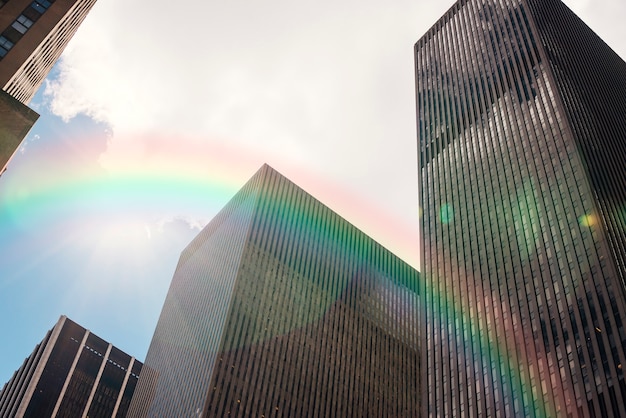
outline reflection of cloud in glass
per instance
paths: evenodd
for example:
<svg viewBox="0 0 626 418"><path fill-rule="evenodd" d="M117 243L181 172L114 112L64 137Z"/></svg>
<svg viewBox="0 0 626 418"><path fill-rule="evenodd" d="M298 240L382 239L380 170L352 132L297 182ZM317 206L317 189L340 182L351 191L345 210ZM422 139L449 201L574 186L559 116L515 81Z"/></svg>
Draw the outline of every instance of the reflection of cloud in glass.
<svg viewBox="0 0 626 418"><path fill-rule="evenodd" d="M512 212L512 216L520 254L523 260L527 260L532 253L536 252L539 236L539 218L538 209L533 182L528 178L523 184L523 186L516 191L516 199L515 203L511 208Z"/></svg>

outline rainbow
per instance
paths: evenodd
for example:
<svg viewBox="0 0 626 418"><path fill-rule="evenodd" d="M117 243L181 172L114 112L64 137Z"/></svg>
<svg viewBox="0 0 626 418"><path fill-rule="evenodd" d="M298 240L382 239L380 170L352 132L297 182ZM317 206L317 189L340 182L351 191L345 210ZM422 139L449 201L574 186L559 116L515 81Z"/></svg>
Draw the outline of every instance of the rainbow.
<svg viewBox="0 0 626 418"><path fill-rule="evenodd" d="M96 169L83 160L76 161L62 173L37 171L41 176L27 176L25 182L20 175L35 169L36 161L30 163L28 158L15 158L21 166L11 170L0 179L0 232L12 226L28 226L52 222L65 222L78 214L93 213L95 217L108 216L114 217L141 216L146 213L175 212L191 208L195 215L206 217L218 212L265 160L296 183L378 241L389 247L392 251L415 265L418 251L416 232L376 205L323 177L280 157L210 142L193 140L183 142L194 146L190 149L176 149L168 137L150 138L149 147L127 156L120 152L102 157L102 165L109 169ZM503 387L509 387L512 392L531 391L527 368L520 364L516 354L494 335L487 332L481 332L473 336L466 334L458 337L457 345L466 347L465 356L469 359L477 358L490 369L493 360L502 364ZM479 324L486 322L486 318L465 311L456 299L435 287L425 290L430 301L440 308L437 320L447 324L448 318L458 318L472 330L481 330ZM495 298L485 291L485 304L496 307ZM533 406L539 415L545 415L545 407L534 400ZM450 221L454 213L450 207L441 213ZM47 158L58 158L62 161L64 156L47 154ZM525 337L520 335L515 344L522 344Z"/></svg>
<svg viewBox="0 0 626 418"><path fill-rule="evenodd" d="M438 308L438 314L435 315L433 327L446 332L447 325L456 321L461 323L462 331L455 335L456 340L453 344L457 347L464 347L463 353L457 353L464 356L466 362L478 361L477 374L485 366L491 382L495 382L499 380L503 389L509 393L510 399L518 399L521 404L529 406L534 416L544 417L549 415L548 411L557 411L554 406L545 404L533 394L532 385L529 373L530 365L522 362L524 355L519 355L520 347L526 346L528 341L534 341L533 337L525 328L521 334L506 333L506 337L513 335L513 340L498 339L504 334L504 330L486 330L480 325L487 323L487 310L499 310L502 315L499 298L493 295L491 291L485 289L488 285L468 274L466 277L470 278L476 286L477 294L482 294L483 300L470 300L469 303L476 307L480 304L485 308L480 313L477 309L471 313L464 309L460 301L452 295L448 295L443 289L438 289L436 285L426 287L424 296L420 300L429 302ZM535 364L540 361L536 352L527 351L526 355L530 357ZM499 365L500 373L494 377L494 365ZM527 397L522 400L522 393L528 393Z"/></svg>
<svg viewBox="0 0 626 418"><path fill-rule="evenodd" d="M47 150L44 162L29 154L16 156L9 169L0 179L0 232L11 227L27 228L48 223L70 222L73 217L91 217L94 222L104 219L182 217L201 219L204 223L221 209L263 163L267 162L325 204L413 265L417 265L417 230L396 217L370 199L360 196L334 181L278 154L232 145L227 141L218 142L191 138L172 139L164 135L128 139L118 138L100 158L99 162L82 158L68 159L61 151ZM94 144L99 142L81 138L79 154L98 154ZM55 166L55 162L69 161L66 165Z"/></svg>
<svg viewBox="0 0 626 418"><path fill-rule="evenodd" d="M190 208L195 216L207 217L218 212L265 160L317 198L411 264L417 265L417 233L385 210L316 173L277 156L205 141L184 141L196 145L191 149L173 149L171 140L164 137L150 138L150 147L137 155L126 157L102 156L102 165L108 169L97 169L83 161L76 162L62 173L39 171L40 177L30 175L24 180L21 175L33 169L36 164L18 156L12 164L21 165L0 177L0 233L16 227L25 227L52 222L65 222L78 214L93 213L95 218L103 216L121 217L182 211ZM457 335L457 346L465 346L465 355L469 361L477 358L491 370L492 361L501 364L502 387L509 387L514 398L524 391L532 395L531 383L527 367L521 363L510 342L498 341L494 332L483 331L475 335ZM470 313L464 310L460 302L438 287L424 289L429 301L439 307L437 322L447 323L449 318L457 318L471 330L481 330L480 324L486 323L485 313ZM475 301L495 308L497 299L489 291L484 291L484 301ZM553 409L532 398L532 406L538 415L546 415L546 408ZM529 336L519 335L513 345L522 345ZM453 213L450 207L441 214L451 221ZM63 156L47 155L50 159ZM581 218L581 224L590 221Z"/></svg>

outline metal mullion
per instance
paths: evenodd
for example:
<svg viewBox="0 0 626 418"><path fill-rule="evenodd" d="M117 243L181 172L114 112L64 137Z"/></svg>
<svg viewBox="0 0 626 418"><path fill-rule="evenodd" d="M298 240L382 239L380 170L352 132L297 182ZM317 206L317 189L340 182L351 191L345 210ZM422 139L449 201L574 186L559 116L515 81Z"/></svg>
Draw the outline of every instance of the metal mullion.
<svg viewBox="0 0 626 418"><path fill-rule="evenodd" d="M440 64L440 74L437 78L439 82L437 90L440 94L439 108L440 122L438 126L437 132L440 136L440 142L442 142L440 154L441 163L444 181L438 183L444 185L442 196L446 204L452 196L453 189L446 186L452 181L448 174L450 173L452 164L448 154L451 154L451 142L449 139L449 134L445 128L449 119L449 110L447 104L449 96L448 91L444 83L446 63L444 52L447 47L445 36L448 27L442 27L436 36L439 46L437 49L438 54L437 59ZM445 371L445 367L449 368L456 360L458 356L453 355L449 347L454 347L454 353L457 349L454 336L456 332L451 335L448 329L445 334L447 349L448 360L443 362L442 367L443 378L442 383L442 390L444 381L449 386L453 382L450 380L446 380L446 376L451 377L451 370ZM446 254L446 259L442 260L445 267L444 277L438 277L439 283L443 282L445 289L443 293L447 302L454 291L454 287L450 275L453 274L448 266L452 261L452 251L445 251L441 254ZM450 236L451 225L441 226L444 247L450 248L452 240ZM448 310L445 315L447 319L446 324L449 329L450 325L450 319ZM445 407L449 407L449 403L445 403ZM444 413L448 415L449 411Z"/></svg>
<svg viewBox="0 0 626 418"><path fill-rule="evenodd" d="M505 164L510 161L510 155L503 146L501 138L499 136L500 132L498 128L502 125L500 112L494 112L492 122L489 129L493 149L499 153L500 157L498 161L505 160ZM520 358L516 355L517 347L510 347L509 332L514 332L511 321L511 331L506 330L504 313L498 305L498 307L501 311L501 317L498 322L494 319L497 334L503 335L506 349L509 354L513 356L516 364L521 364ZM495 76L495 72L492 66L496 61L496 57L492 54L493 50L487 47L487 52L486 69L494 75L493 81L490 86L490 93L495 104L503 94L499 81ZM513 306L510 301L512 296L516 300L516 306L519 310L520 305L515 292L511 297L510 292L509 286L505 286L507 291L503 294L500 286L497 286L499 295L498 304L504 302L508 310L508 318L512 318L513 312ZM520 392L517 397L515 392L505 391L503 386L503 397L510 400L509 408L513 411L517 400L523 409L524 402ZM507 197L511 195L508 182L498 177L497 180L499 193L505 192ZM504 254L500 251L494 251L494 260L497 265L498 261L502 266L502 270L506 273ZM501 222L496 216L496 229L498 237L502 237ZM521 375L514 385L521 390L522 386ZM509 374L510 363L507 361L504 365L506 374ZM488 40L484 37L484 42L489 47ZM507 253L512 253L507 243ZM525 347L521 348L525 355ZM494 274L498 275L498 268ZM511 410L504 413L510 414ZM513 386L509 389L513 390ZM506 142L506 135L504 139Z"/></svg>
<svg viewBox="0 0 626 418"><path fill-rule="evenodd" d="M466 109L465 116L466 125L463 133L469 141L464 141L469 160L474 161L473 170L478 175L476 163L478 159L474 149L476 139L472 132L473 126L478 117L475 106L478 95L475 85L471 81L472 76L469 72L471 68L471 60L468 56L468 48L462 47L459 55L462 66L468 74L466 79L464 79L462 88L463 96L469 95L473 100L462 100L462 106ZM475 365L482 366L483 361L479 357L481 350L480 331L481 319L476 309L476 314L470 326L475 328L478 338L472 337L471 342L471 356L470 369L477 383L481 389L482 396L479 400L476 396L468 397L467 410L473 409L479 414L486 409L485 385L483 379L476 378L482 374L482 370L476 370ZM467 13L467 6L459 10L459 28L466 28L465 32L459 29L458 33L466 33L467 28L471 27ZM471 274L475 281L475 270L481 267L473 263L476 246L470 245L468 257L471 268ZM471 308L473 300L477 305L479 299L477 286L475 284L468 292L468 302ZM466 200L472 203L472 212L475 213L474 199L469 189L465 187ZM466 39L460 40L459 44L469 44L473 35L470 28L470 34ZM475 230L479 231L474 217L472 217ZM464 253L466 249L464 244Z"/></svg>
<svg viewBox="0 0 626 418"><path fill-rule="evenodd" d="M449 119L452 125L448 132L452 137L450 143L454 152L454 163L457 183L465 165L459 161L463 159L461 135L458 127L462 126L461 116L456 111L462 108L458 96L460 88L456 87L453 80L451 87L453 92L448 94L449 99ZM467 275L464 268L462 270L459 260L464 258L465 249L462 236L455 234L455 248L454 255L456 259L456 276L459 280L457 286L452 285L453 299L461 301L461 306L469 306ZM456 36L458 19L455 15L448 23L451 29L446 31L448 45L446 58L448 63L452 63L450 72L455 71L451 78L456 81L457 87L461 84L458 80L464 78L458 71L458 53L460 44ZM467 390L463 390L462 384L468 384L467 366L474 363L467 362L464 346L455 348L464 354L455 359L459 370L456 388L460 403L469 408L469 400L467 394ZM460 321L461 325L460 330L454 330L458 340L465 342L467 327L472 325L461 316ZM458 193L466 193L465 187L456 187L452 189L453 201L464 201L463 213L467 215L467 200L464 195L462 200L453 197ZM461 227L463 227L462 219L457 219L456 223L461 222ZM466 278L462 283L460 277ZM455 104L451 105L450 100Z"/></svg>
<svg viewBox="0 0 626 418"><path fill-rule="evenodd" d="M479 158L475 158L477 173L483 178L489 178L488 174L484 176L485 169L484 165L477 162L484 160L486 150L481 133L485 128L483 119L487 112L484 96L484 83L481 78L481 71L478 60L468 60L471 65L473 80L472 87L481 88L473 103L476 114L475 123ZM481 363L484 369L488 370L488 375L483 375L484 389L488 387L492 393L498 380L495 375L496 370L492 366L496 361L490 349L491 345L490 338L493 334L489 332L488 320L491 316L487 309L482 309L483 315L476 315L483 326L482 338L479 342L483 356ZM487 259L487 243L484 235L478 240L479 272L479 279L477 289L478 293L477 303L484 301L484 294L489 294L489 286L485 286L484 277L488 277L488 271L485 267ZM474 23L480 22L476 4L469 2L465 12L470 14L469 20ZM483 397L482 401L487 411L493 409L494 414L498 404L494 398L488 399L486 391L483 389ZM477 53L481 50L477 37L479 31L475 30L469 38L470 46L470 51ZM486 222L481 215L480 224L481 228L477 228L477 237L479 237L478 231L485 231ZM478 210L482 216L484 207L481 202ZM475 29L481 25L473 24ZM488 191L483 189L484 194Z"/></svg>

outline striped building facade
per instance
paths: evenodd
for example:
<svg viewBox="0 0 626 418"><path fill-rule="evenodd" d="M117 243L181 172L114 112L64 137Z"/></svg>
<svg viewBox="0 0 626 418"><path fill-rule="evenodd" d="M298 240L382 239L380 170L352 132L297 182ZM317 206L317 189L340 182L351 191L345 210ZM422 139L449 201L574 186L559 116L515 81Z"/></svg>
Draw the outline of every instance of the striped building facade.
<svg viewBox="0 0 626 418"><path fill-rule="evenodd" d="M460 0L415 44L418 136L422 247L420 340L422 345L422 416L517 416L626 417L626 387L624 379L626 336L626 174L626 64L559 0Z"/></svg>
<svg viewBox="0 0 626 418"><path fill-rule="evenodd" d="M143 364L62 315L59 320L33 352L5 385L0 393L0 416L15 418L62 418L121 418L125 417Z"/></svg>
<svg viewBox="0 0 626 418"><path fill-rule="evenodd" d="M27 106L58 59L78 27L94 4L96 0L0 0L0 90L0 166L0 176L6 170L9 162L22 141L38 118L38 114Z"/></svg>
<svg viewBox="0 0 626 418"><path fill-rule="evenodd" d="M27 104L32 98L95 2L97 0L0 0L0 85L2 89L21 102Z"/></svg>
<svg viewBox="0 0 626 418"><path fill-rule="evenodd" d="M348 417L381 416L415 417L418 413L417 293L417 272L294 184L266 165L262 167L182 253L148 352L144 369L151 370L140 379L129 413L131 417L222 416L257 417Z"/></svg>

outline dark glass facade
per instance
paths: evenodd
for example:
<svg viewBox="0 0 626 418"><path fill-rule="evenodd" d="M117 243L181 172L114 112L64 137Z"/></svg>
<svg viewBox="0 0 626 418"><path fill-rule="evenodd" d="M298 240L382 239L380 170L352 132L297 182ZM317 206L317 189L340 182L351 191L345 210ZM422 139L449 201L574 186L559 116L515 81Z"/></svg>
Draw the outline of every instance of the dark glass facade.
<svg viewBox="0 0 626 418"><path fill-rule="evenodd" d="M64 316L63 315L55 326L16 372L0 393L0 416L15 418L32 417L71 418L80 417L121 418L125 417L143 364L118 349Z"/></svg>
<svg viewBox="0 0 626 418"><path fill-rule="evenodd" d="M417 326L417 272L360 231L268 166L264 166L183 252L164 305L146 360L150 375L142 375L128 415L135 417L205 416L276 417L380 416L413 417L419 413Z"/></svg>
<svg viewBox="0 0 626 418"><path fill-rule="evenodd" d="M457 2L415 45L418 137L422 244L420 298L422 416L521 416L626 417L626 387L624 379L626 336L623 323L626 313L625 283L626 273L626 64L559 0L467 0Z"/></svg>

